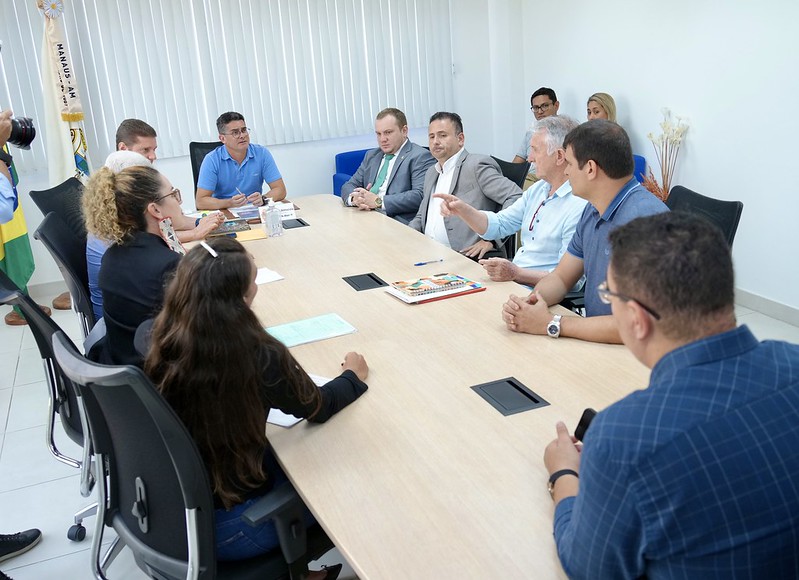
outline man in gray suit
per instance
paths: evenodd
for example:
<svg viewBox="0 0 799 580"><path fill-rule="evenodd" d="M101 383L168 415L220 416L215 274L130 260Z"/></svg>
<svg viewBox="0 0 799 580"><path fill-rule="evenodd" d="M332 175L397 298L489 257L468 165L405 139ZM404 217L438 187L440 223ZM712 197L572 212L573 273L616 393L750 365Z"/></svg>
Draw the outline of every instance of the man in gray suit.
<svg viewBox="0 0 799 580"><path fill-rule="evenodd" d="M497 163L490 156L471 154L464 148L464 133L460 116L454 113L438 112L431 117L429 127L429 139L430 151L438 162L427 171L424 183L424 196L417 214L408 225L445 245L474 259L482 258L488 252L504 255L500 250L501 240L485 241L462 220L452 217L443 217L441 211L442 199L433 197L432 193L447 193L457 197L476 209L495 212L510 206L521 196L522 191L516 184L504 177Z"/></svg>
<svg viewBox="0 0 799 580"><path fill-rule="evenodd" d="M395 108L386 108L377 115L375 123L375 131L379 147L368 152L355 174L341 189L341 198L344 205L367 211L377 210L384 211L387 215L405 223L414 217L422 200L424 177L427 170L435 161L426 149L409 141L407 137L408 129L406 117L403 112Z"/></svg>

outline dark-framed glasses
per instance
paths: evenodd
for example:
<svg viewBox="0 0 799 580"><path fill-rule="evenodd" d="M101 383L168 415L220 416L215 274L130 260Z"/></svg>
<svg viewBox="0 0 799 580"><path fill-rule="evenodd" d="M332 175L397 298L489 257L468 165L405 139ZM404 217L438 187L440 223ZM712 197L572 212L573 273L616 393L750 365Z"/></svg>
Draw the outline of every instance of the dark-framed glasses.
<svg viewBox="0 0 799 580"><path fill-rule="evenodd" d="M544 112L548 110L554 103L550 102L539 105L534 105L530 107L533 112Z"/></svg>
<svg viewBox="0 0 799 580"><path fill-rule="evenodd" d="M623 294L617 293L609 290L607 281L603 281L597 288L598 295L601 301L606 304L611 304L610 297L615 297L624 301L633 301L640 305L644 310L657 320L660 320L660 315L654 310L635 298L627 296Z"/></svg>
<svg viewBox="0 0 799 580"><path fill-rule="evenodd" d="M179 204L182 203L182 198L181 193L179 189L173 187L169 194L164 195L156 198L155 202L157 203L167 198L167 197L174 196L176 200Z"/></svg>
<svg viewBox="0 0 799 580"><path fill-rule="evenodd" d="M239 128L230 130L226 135L237 137L248 134L251 128L245 127L242 128Z"/></svg>

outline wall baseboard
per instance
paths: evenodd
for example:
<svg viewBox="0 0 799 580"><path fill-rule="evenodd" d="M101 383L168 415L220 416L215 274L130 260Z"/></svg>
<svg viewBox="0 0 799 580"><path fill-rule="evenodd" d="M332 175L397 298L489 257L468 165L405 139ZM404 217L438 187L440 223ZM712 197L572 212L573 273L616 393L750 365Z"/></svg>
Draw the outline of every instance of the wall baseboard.
<svg viewBox="0 0 799 580"><path fill-rule="evenodd" d="M67 287L63 281L54 281L52 282L46 282L35 284L28 284L28 291L30 295L36 299L40 297L57 296L66 291L67 291Z"/></svg>
<svg viewBox="0 0 799 580"><path fill-rule="evenodd" d="M735 302L739 305L758 312L765 315L795 326L799 326L799 309L794 308L747 291L736 288L735 293Z"/></svg>

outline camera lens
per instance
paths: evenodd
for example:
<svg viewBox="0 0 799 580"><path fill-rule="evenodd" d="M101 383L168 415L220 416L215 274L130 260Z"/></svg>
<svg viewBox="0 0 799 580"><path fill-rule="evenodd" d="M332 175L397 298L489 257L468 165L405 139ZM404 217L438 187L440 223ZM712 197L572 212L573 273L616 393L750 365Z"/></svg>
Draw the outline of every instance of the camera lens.
<svg viewBox="0 0 799 580"><path fill-rule="evenodd" d="M27 117L11 118L11 133L8 142L21 149L28 150L32 142L36 136L36 131L32 119Z"/></svg>

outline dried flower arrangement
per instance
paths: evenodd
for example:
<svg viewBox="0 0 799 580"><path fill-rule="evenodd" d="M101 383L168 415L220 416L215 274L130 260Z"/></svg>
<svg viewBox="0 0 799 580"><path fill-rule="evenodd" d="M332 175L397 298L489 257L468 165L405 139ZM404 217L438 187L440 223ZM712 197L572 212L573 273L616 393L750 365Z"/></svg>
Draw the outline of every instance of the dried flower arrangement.
<svg viewBox="0 0 799 580"><path fill-rule="evenodd" d="M643 183L646 188L664 202L668 197L683 136L688 129L688 123L681 117L677 116L675 124L671 119L671 112L667 107L661 110L665 119L660 124L662 131L661 135L655 136L652 132L647 135L648 139L652 142L661 171L661 184L658 183L653 174L651 168Z"/></svg>

